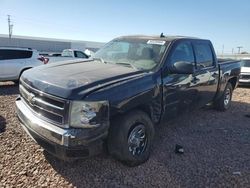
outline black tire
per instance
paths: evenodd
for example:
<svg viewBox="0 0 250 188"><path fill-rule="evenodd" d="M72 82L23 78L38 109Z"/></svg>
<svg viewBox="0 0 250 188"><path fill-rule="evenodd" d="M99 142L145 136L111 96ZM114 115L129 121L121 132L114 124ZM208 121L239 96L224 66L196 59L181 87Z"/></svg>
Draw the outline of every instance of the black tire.
<svg viewBox="0 0 250 188"><path fill-rule="evenodd" d="M215 103L215 108L220 111L225 111L231 106L231 102L233 90L232 85L231 83L227 83L227 84L224 91L222 95Z"/></svg>
<svg viewBox="0 0 250 188"><path fill-rule="evenodd" d="M150 155L150 152L154 135L154 127L148 115L141 111L135 110L122 116L117 117L111 124L108 137L108 152L114 157L128 166L136 166L141 164L147 161Z"/></svg>

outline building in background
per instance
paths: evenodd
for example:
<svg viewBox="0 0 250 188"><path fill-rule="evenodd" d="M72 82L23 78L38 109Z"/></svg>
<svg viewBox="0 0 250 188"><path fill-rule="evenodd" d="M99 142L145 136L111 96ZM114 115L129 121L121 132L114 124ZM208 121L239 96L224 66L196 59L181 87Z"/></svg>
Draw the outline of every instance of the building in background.
<svg viewBox="0 0 250 188"><path fill-rule="evenodd" d="M31 48L36 49L40 52L45 53L56 52L54 53L62 52L62 50L67 49L78 49L83 51L86 49L88 49L95 52L96 51L106 43L87 41L83 41L73 40L61 39L43 38L37 37L17 36L16 35L11 37L11 39L9 39L8 35L0 34L0 46L10 47L8 46L17 47L27 47Z"/></svg>

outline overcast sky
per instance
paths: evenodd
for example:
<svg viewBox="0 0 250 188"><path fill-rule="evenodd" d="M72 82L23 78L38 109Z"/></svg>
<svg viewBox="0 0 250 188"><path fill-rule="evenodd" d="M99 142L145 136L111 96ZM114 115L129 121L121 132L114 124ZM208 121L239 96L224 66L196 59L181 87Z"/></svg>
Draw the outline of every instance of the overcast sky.
<svg viewBox="0 0 250 188"><path fill-rule="evenodd" d="M117 36L133 34L151 34L155 35L163 32L167 35L184 35L210 39L213 43L217 52L221 53L224 44L224 52L228 52L237 51L237 46L243 46L242 50L250 52L250 0L159 0L107 0L103 1L99 0L91 0L87 1L81 0L45 0L41 1L29 0L0 0L0 34L8 34L8 29L7 14L11 14L11 21L14 26L13 31L13 35L19 35L66 39L83 40L106 42Z"/></svg>

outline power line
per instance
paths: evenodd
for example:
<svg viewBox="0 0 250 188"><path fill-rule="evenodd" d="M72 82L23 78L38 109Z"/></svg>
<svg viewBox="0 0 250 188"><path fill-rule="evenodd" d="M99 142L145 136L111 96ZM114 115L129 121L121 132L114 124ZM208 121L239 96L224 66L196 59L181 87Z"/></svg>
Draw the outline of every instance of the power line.
<svg viewBox="0 0 250 188"><path fill-rule="evenodd" d="M238 54L240 54L241 50L241 48L244 48L241 46L236 47L238 48Z"/></svg>

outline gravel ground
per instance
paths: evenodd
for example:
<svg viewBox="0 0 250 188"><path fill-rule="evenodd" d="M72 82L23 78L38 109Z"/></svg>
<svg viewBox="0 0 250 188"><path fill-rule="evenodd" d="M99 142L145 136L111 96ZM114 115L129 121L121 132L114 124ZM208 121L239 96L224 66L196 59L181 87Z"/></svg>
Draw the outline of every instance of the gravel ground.
<svg viewBox="0 0 250 188"><path fill-rule="evenodd" d="M54 159L51 156L45 155L43 149L32 141L22 129L15 115L14 101L18 93L18 87L8 83L0 83L0 187L109 187L245 187L250 187L250 118L244 115L250 114L250 88L239 88L234 92L232 108L226 112L220 112L210 109L202 109L182 116L166 125L159 125L156 129L156 136L152 153L148 162L138 167L130 168L123 165L105 154L84 160L71 163L63 163ZM174 149L176 144L181 144L184 148L184 154L175 154Z"/></svg>

